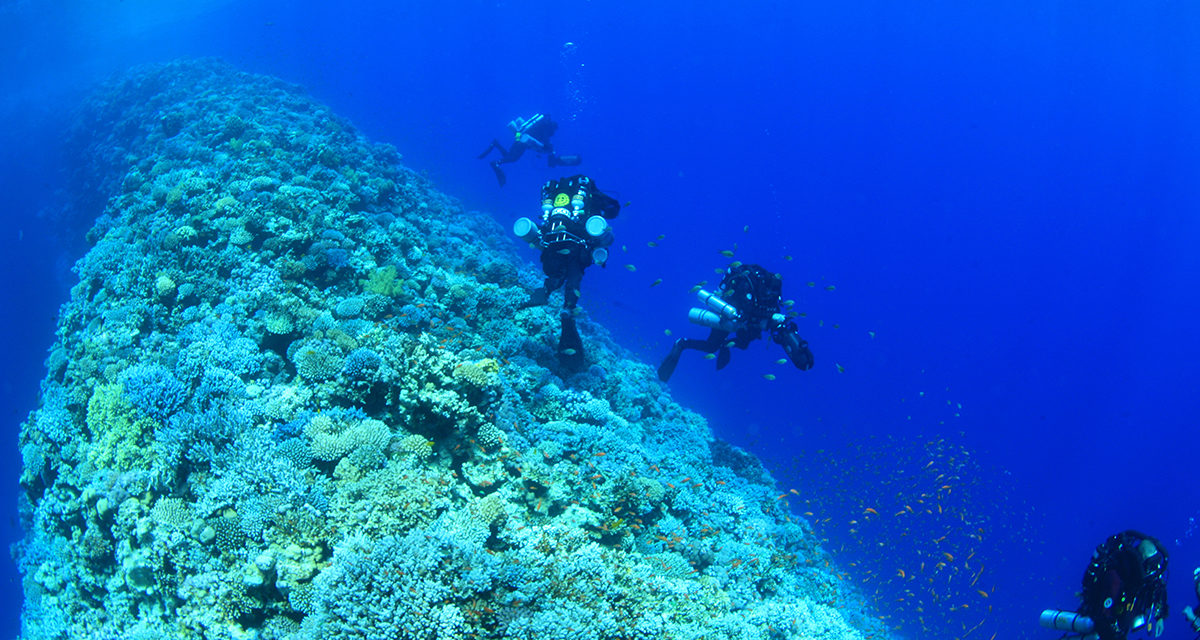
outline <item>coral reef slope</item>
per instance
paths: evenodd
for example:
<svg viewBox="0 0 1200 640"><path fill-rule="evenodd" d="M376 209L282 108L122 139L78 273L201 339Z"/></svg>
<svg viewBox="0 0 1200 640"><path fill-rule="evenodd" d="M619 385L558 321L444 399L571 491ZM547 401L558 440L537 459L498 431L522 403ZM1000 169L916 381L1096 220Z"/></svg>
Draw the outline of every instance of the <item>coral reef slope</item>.
<svg viewBox="0 0 1200 640"><path fill-rule="evenodd" d="M518 306L540 278L490 216L466 210L402 164L396 149L371 142L296 87L203 59L134 69L102 87L81 112L76 137L92 163L89 184L107 198L50 351L42 398L21 429L24 540L14 549L24 575L26 640L102 638L537 638L860 638L870 615L833 569L809 527L790 514L756 458L713 438L704 419L674 402L649 367L616 345L585 314L579 321L588 349L587 370L570 374L556 369L557 312Z"/></svg>

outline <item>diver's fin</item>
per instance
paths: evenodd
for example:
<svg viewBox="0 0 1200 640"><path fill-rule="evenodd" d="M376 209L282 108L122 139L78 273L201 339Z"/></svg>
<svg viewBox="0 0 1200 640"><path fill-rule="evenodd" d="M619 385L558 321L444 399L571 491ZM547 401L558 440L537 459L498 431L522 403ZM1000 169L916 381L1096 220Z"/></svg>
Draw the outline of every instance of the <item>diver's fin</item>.
<svg viewBox="0 0 1200 640"><path fill-rule="evenodd" d="M540 287L531 292L529 298L518 306L519 309L523 309L536 306L542 306L548 303L548 290L544 287Z"/></svg>
<svg viewBox="0 0 1200 640"><path fill-rule="evenodd" d="M562 328L558 348L558 355L560 363L563 367L573 371L580 370L585 361L581 337L578 332L574 317L569 313L562 313Z"/></svg>
<svg viewBox="0 0 1200 640"><path fill-rule="evenodd" d="M678 363L683 350L682 339L675 341L670 352L660 365L657 372L660 380L666 383L672 375Z"/></svg>
<svg viewBox="0 0 1200 640"><path fill-rule="evenodd" d="M503 171L500 167L499 162L493 162L490 164L495 174L499 184L502 188L506 182L506 177Z"/></svg>

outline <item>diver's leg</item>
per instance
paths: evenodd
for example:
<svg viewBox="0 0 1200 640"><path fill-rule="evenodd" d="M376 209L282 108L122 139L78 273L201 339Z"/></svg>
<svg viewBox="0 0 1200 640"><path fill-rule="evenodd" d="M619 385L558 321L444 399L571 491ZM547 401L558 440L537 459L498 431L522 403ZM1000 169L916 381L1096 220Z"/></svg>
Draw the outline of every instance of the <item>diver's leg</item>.
<svg viewBox="0 0 1200 640"><path fill-rule="evenodd" d="M482 152L477 156L480 159L484 159L490 154L493 149L499 149L503 155L508 153L503 146L495 139L493 139L490 145Z"/></svg>
<svg viewBox="0 0 1200 640"><path fill-rule="evenodd" d="M659 379L665 382L670 378L677 365L682 352L687 349L693 349L712 354L722 347L728 332L712 330L708 338L703 340L684 338L678 339L674 344L670 352L658 369Z"/></svg>
<svg viewBox="0 0 1200 640"><path fill-rule="evenodd" d="M521 158L527 147L524 143L518 142L514 142L512 146L503 154L499 161L500 164L515 162Z"/></svg>
<svg viewBox="0 0 1200 640"><path fill-rule="evenodd" d="M575 250L567 258L565 266L564 295L564 307L569 310L574 310L581 294L581 282L585 265L582 251Z"/></svg>
<svg viewBox="0 0 1200 640"><path fill-rule="evenodd" d="M543 251L541 258L542 266L545 277L543 286L532 291L528 300L521 304L519 308L525 308L545 305L548 301L549 294L564 284L564 277L563 273L564 267L560 255L551 251Z"/></svg>
<svg viewBox="0 0 1200 640"><path fill-rule="evenodd" d="M558 356L560 364L565 368L571 371L579 371L585 362L581 337L578 332L574 315L569 311L564 310L561 316L561 330L558 348Z"/></svg>
<svg viewBox="0 0 1200 640"><path fill-rule="evenodd" d="M560 335L559 348L560 363L571 370L581 369L584 359L582 340L577 330L574 313L580 294L580 289L584 266L580 250L576 250L564 257L564 310L562 314L562 331Z"/></svg>

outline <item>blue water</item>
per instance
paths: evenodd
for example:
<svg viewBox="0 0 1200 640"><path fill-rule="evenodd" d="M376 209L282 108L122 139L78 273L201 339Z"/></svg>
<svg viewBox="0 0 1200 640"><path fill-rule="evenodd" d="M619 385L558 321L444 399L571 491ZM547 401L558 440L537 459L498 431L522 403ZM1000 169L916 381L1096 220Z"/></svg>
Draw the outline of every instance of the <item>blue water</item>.
<svg viewBox="0 0 1200 640"><path fill-rule="evenodd" d="M1184 2L804 3L753 1L736 10L715 3L533 2L378 3L212 2L9 2L0 7L0 103L5 223L0 239L6 356L0 392L9 445L3 448L3 541L17 540L17 427L34 405L58 308L74 281L68 267L85 249L86 216L55 217L78 163L60 145L72 111L93 84L134 64L212 55L304 86L374 139L395 144L411 167L428 173L443 190L507 223L536 211L539 183L558 174L531 155L511 166L503 190L476 155L515 116L546 110L562 123L554 142L561 152L583 154L582 170L628 205L616 221L617 249L608 268L588 270L582 305L629 348L656 364L676 336L705 333L686 323L690 287L729 262L719 251L780 271L818 365L806 373L775 364L779 348L758 342L719 373L696 353L687 353L670 385L677 397L706 414L715 433L764 457L796 512L811 511L849 578L879 592L880 611L912 637L954 637L981 621L971 637L1053 638L1035 624L1041 607L1071 608L1091 548L1118 529L1138 528L1169 542L1172 567L1168 638L1191 638L1177 612L1194 601L1189 574L1200 562L1200 487L1192 475L1200 401L1197 385L1200 241L1200 10ZM921 621L896 574L946 552L954 571ZM926 464L954 470L953 517L895 515L927 490ZM4 638L15 636L21 589L10 562L0 578ZM852 525L869 506L880 512L877 523Z"/></svg>

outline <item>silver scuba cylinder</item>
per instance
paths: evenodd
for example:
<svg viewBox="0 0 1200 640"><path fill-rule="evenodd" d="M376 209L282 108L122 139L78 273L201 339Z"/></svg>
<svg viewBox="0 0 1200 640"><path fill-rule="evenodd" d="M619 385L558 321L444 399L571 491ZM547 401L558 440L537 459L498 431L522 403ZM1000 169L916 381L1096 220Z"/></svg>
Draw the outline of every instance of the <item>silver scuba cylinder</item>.
<svg viewBox="0 0 1200 640"><path fill-rule="evenodd" d="M513 231L516 236L527 242L534 243L540 241L540 233L538 227L533 221L526 217L521 217L514 222Z"/></svg>
<svg viewBox="0 0 1200 640"><path fill-rule="evenodd" d="M612 244L614 238L610 227L606 219L598 215L593 215L586 220L585 225L585 230L592 239L590 243L593 246L606 247Z"/></svg>
<svg viewBox="0 0 1200 640"><path fill-rule="evenodd" d="M727 318L712 310L708 309L693 308L689 310L688 318L690 322L713 329L728 331L734 331L737 327L737 322L736 318Z"/></svg>
<svg viewBox="0 0 1200 640"><path fill-rule="evenodd" d="M724 300L718 295L709 292L703 289L697 290L697 297L702 304L722 316L735 320L741 315L735 307Z"/></svg>
<svg viewBox="0 0 1200 640"><path fill-rule="evenodd" d="M1046 609L1041 613L1039 621L1044 628L1084 634L1092 632L1094 628L1094 622L1090 617L1074 612L1052 609Z"/></svg>

